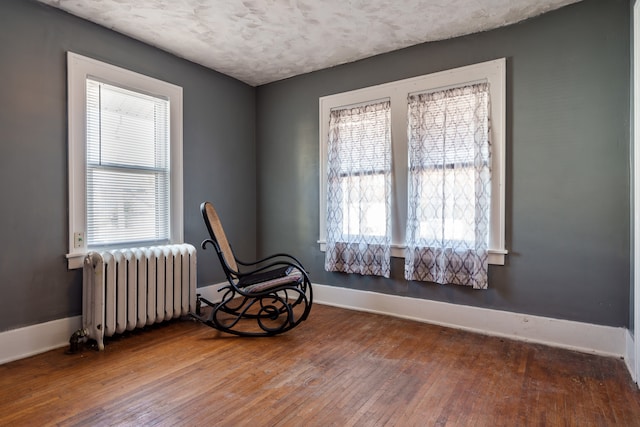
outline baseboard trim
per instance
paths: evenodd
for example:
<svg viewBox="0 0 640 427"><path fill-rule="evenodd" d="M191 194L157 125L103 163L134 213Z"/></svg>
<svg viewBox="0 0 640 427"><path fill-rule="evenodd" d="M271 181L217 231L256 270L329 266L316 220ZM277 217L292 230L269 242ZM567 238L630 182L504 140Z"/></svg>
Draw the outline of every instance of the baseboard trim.
<svg viewBox="0 0 640 427"><path fill-rule="evenodd" d="M315 303L391 316L470 331L487 335L497 336L601 355L624 358L633 379L637 380L633 368L635 359L633 338L627 329L585 323L461 305L371 292L318 284L313 285ZM0 333L0 365L68 345L70 335L81 327L81 315L8 331ZM225 283L220 283L198 288L197 292L212 302L218 302L221 296L216 290Z"/></svg>
<svg viewBox="0 0 640 427"><path fill-rule="evenodd" d="M222 282L218 283L196 288L197 294L214 303L220 302L222 295L218 290L223 286L227 285L229 282Z"/></svg>
<svg viewBox="0 0 640 427"><path fill-rule="evenodd" d="M633 358L633 348L629 348L629 331L625 328L619 328L510 312L379 293L318 284L313 284L315 303L409 319L489 335L548 345L561 348L600 355L624 358L631 375L636 378L629 365ZM227 282L223 282L196 289L202 296L213 302L220 301L220 294L216 291Z"/></svg>
<svg viewBox="0 0 640 427"><path fill-rule="evenodd" d="M630 374L634 382L636 382L640 388L640 381L638 381L638 374L635 370L636 363L635 344L634 338L631 332L627 330L625 335L626 341L626 349L624 357L625 363Z"/></svg>
<svg viewBox="0 0 640 427"><path fill-rule="evenodd" d="M0 364L6 363L31 356L51 350L69 345L69 339L72 334L81 327L82 320L81 316L75 316L34 325L7 331L0 333Z"/></svg>
<svg viewBox="0 0 640 427"><path fill-rule="evenodd" d="M70 337L74 332L81 328L82 322L82 316L75 316L2 332L0 332L0 365L13 361L21 359L62 347L68 346ZM213 302L219 302L222 296L216 291L227 282L209 285L205 287L197 288L197 292L207 299Z"/></svg>
<svg viewBox="0 0 640 427"><path fill-rule="evenodd" d="M615 357L628 357L626 337L629 331L625 328L612 327L497 310L370 292L318 284L314 284L314 302L349 309L387 315L489 335L548 345L582 352Z"/></svg>

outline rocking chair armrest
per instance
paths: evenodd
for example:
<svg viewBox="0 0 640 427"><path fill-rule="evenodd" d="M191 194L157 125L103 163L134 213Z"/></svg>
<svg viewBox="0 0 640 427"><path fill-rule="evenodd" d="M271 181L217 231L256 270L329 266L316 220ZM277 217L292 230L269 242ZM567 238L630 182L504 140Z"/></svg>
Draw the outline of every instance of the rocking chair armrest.
<svg viewBox="0 0 640 427"><path fill-rule="evenodd" d="M240 280L243 277L249 276L267 271L272 269L275 267L284 267L288 266L300 271L302 275L306 276L306 271L300 266L292 262L284 261L276 261L257 268L250 271L245 271L237 273Z"/></svg>
<svg viewBox="0 0 640 427"><path fill-rule="evenodd" d="M287 258L292 261L278 261L281 262L285 262L293 265L305 272L305 270L300 261L291 255L284 253L278 253L266 257L262 259L252 262L245 262L240 260L236 258L236 262L244 266L250 266L255 265L277 258Z"/></svg>
<svg viewBox="0 0 640 427"><path fill-rule="evenodd" d="M207 248L207 244L209 244L213 245L216 252L219 252L220 251L220 247L219 246L214 240L209 238L202 241L201 246L203 250L206 250Z"/></svg>

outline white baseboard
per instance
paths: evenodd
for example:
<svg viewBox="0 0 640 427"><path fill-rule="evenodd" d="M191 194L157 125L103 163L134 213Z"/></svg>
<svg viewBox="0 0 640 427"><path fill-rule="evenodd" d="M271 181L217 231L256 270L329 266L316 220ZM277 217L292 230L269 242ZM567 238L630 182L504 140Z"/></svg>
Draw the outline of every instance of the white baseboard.
<svg viewBox="0 0 640 427"><path fill-rule="evenodd" d="M202 287L197 288L195 293L199 294L206 299L214 303L220 302L221 300L222 294L216 291L221 287L227 284L227 282L222 282L220 283L214 284Z"/></svg>
<svg viewBox="0 0 640 427"><path fill-rule="evenodd" d="M54 349L64 347L69 345L69 339L74 332L81 328L82 322L82 316L75 316L2 332L0 332L0 364L6 363L38 354ZM212 302L218 302L221 296L216 291L223 283L197 288L197 292Z"/></svg>
<svg viewBox="0 0 640 427"><path fill-rule="evenodd" d="M625 328L619 328L496 310L371 292L324 285L313 284L314 302L339 307L398 317L495 336L548 345L573 350L607 356L628 357L626 338L629 331Z"/></svg>
<svg viewBox="0 0 640 427"><path fill-rule="evenodd" d="M633 338L627 329L543 317L399 296L314 284L314 302L327 305L403 318L490 335L543 344L590 353L624 358L632 376L636 380L633 369L635 356ZM27 357L68 345L71 334L81 327L81 315L8 331L0 333L0 364ZM212 302L219 302L220 294L216 292L222 283L198 288L197 292Z"/></svg>
<svg viewBox="0 0 640 427"><path fill-rule="evenodd" d="M634 382L636 382L640 387L640 381L638 381L638 374L640 373L635 372L636 360L637 355L635 353L635 344L634 337L628 329L626 335L626 349L624 357L625 363L630 374Z"/></svg>
<svg viewBox="0 0 640 427"><path fill-rule="evenodd" d="M6 363L69 345L69 340L72 334L81 327L82 320L81 316L76 316L47 322L0 333L0 364Z"/></svg>

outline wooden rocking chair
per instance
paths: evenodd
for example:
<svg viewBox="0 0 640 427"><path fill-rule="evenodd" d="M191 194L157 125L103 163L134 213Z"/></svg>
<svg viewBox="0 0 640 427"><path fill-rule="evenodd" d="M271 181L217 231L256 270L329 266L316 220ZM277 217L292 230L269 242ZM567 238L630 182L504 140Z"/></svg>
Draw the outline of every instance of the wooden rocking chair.
<svg viewBox="0 0 640 427"><path fill-rule="evenodd" d="M201 211L210 236L201 243L204 250L210 244L214 247L229 283L220 288L221 298L220 302L212 302L198 295L195 313L191 313L193 317L211 327L227 333L243 336L270 336L285 332L295 327L308 317L312 303L312 289L308 275L298 260L290 255L281 253L250 263L242 262L236 258L227 239L216 211L210 202L203 202L201 206ZM241 272L238 265L244 266Z"/></svg>

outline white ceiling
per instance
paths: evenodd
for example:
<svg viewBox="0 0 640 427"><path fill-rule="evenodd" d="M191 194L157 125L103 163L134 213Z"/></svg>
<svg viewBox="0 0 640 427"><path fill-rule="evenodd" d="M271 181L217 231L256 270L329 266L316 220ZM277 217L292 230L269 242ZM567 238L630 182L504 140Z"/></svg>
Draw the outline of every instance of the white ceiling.
<svg viewBox="0 0 640 427"><path fill-rule="evenodd" d="M578 1L573 0L91 0L38 0L152 45L181 57L231 76L254 86L353 61L428 41L440 40L487 30L518 22Z"/></svg>

